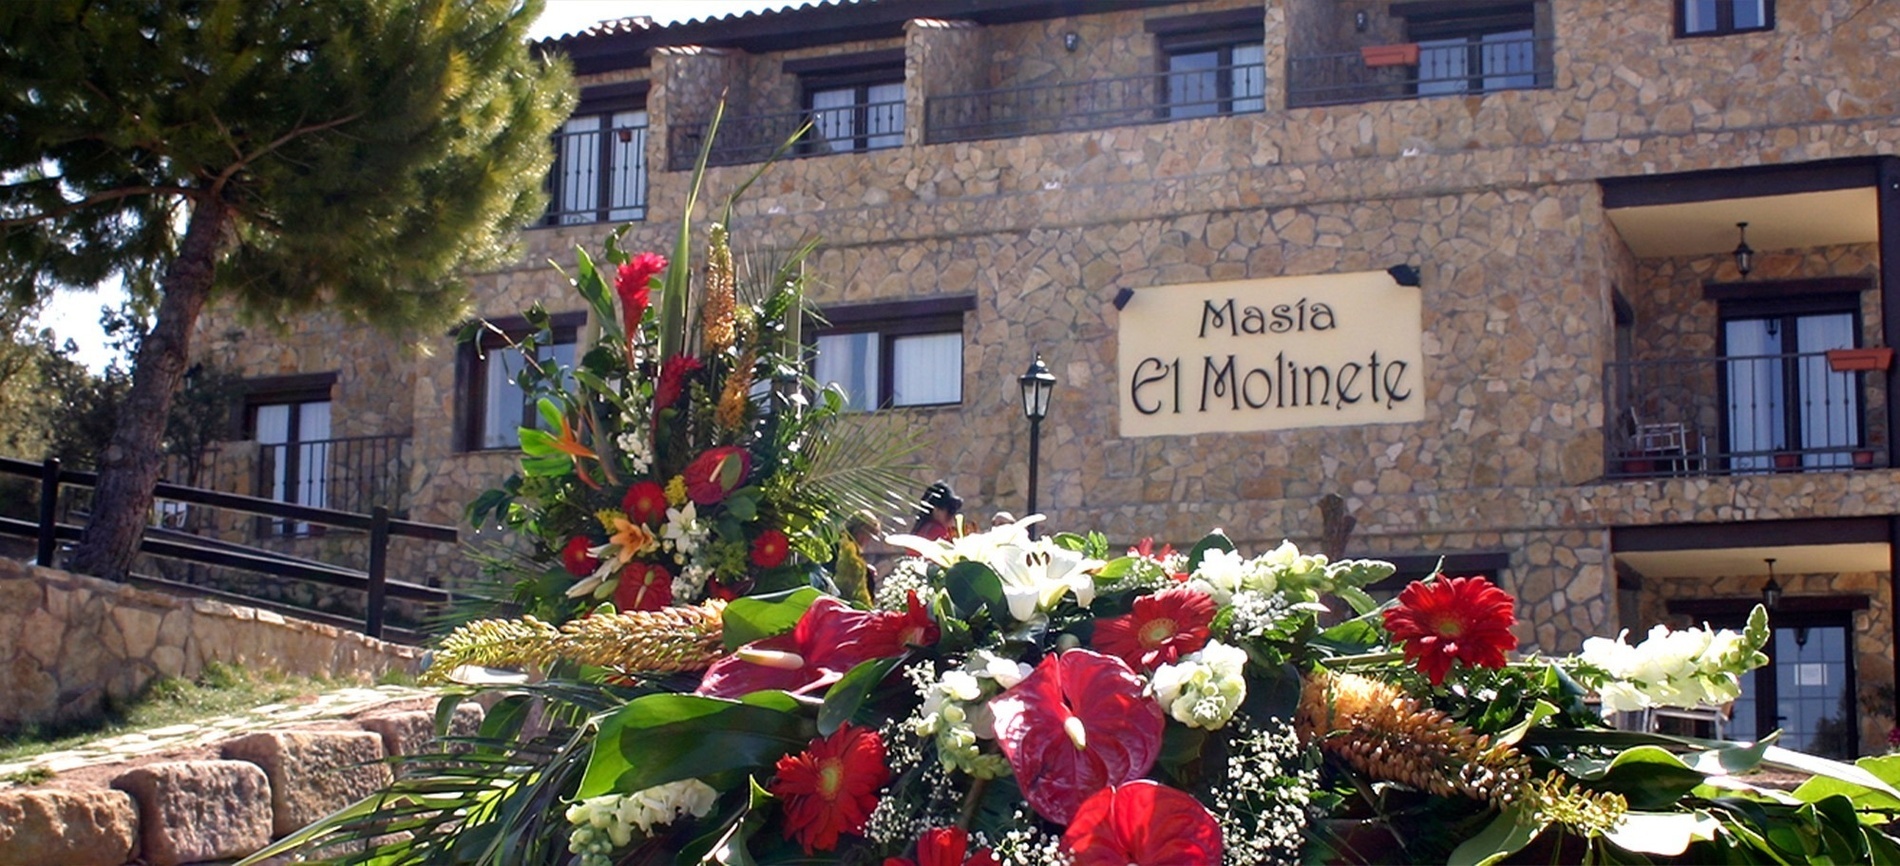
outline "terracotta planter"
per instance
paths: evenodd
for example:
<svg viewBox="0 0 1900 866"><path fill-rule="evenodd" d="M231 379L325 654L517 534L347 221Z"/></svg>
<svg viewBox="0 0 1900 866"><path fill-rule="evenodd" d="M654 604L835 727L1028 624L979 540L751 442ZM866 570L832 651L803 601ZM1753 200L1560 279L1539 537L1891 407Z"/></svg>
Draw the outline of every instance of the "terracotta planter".
<svg viewBox="0 0 1900 866"><path fill-rule="evenodd" d="M1773 462L1776 469L1784 471L1788 471L1800 468L1800 455L1791 453L1778 453L1773 456Z"/></svg>
<svg viewBox="0 0 1900 866"><path fill-rule="evenodd" d="M1893 349L1889 347L1840 349L1826 351L1830 369L1835 372L1882 371L1890 369L1893 359Z"/></svg>
<svg viewBox="0 0 1900 866"><path fill-rule="evenodd" d="M1419 63L1420 51L1418 43L1365 46L1359 48L1365 67L1414 66Z"/></svg>
<svg viewBox="0 0 1900 866"><path fill-rule="evenodd" d="M1625 475L1649 475L1655 473L1655 461L1650 459L1623 459L1620 467Z"/></svg>
<svg viewBox="0 0 1900 866"><path fill-rule="evenodd" d="M1861 449L1853 452L1852 455L1853 464L1858 467L1868 467L1873 465L1874 461L1874 452L1869 449Z"/></svg>

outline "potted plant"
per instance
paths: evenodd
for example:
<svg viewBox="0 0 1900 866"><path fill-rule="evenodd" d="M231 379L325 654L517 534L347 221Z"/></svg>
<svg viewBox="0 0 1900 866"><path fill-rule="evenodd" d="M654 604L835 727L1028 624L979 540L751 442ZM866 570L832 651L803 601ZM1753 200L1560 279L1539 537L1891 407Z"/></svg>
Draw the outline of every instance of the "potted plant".
<svg viewBox="0 0 1900 866"><path fill-rule="evenodd" d="M1417 43L1396 44L1363 46L1360 51L1364 65L1368 67L1405 66L1414 66L1419 63L1420 49Z"/></svg>
<svg viewBox="0 0 1900 866"><path fill-rule="evenodd" d="M1858 449L1852 452L1853 465L1860 467L1869 467L1873 465L1874 461L1874 451L1871 449Z"/></svg>
<svg viewBox="0 0 1900 866"><path fill-rule="evenodd" d="M1893 358L1893 349L1889 347L1830 349L1826 353L1830 369L1834 372L1883 371L1890 368Z"/></svg>

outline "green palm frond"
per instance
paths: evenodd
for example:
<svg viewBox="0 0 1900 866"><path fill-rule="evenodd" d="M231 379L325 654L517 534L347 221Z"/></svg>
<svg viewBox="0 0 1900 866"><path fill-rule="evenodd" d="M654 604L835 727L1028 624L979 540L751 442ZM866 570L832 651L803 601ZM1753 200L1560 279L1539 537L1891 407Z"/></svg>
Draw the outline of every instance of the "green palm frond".
<svg viewBox="0 0 1900 866"><path fill-rule="evenodd" d="M808 463L802 482L815 493L840 505L843 513L866 510L878 515L906 515L911 507L911 488L922 464L912 459L923 447L904 430L873 427L858 418L831 415L814 419L804 453Z"/></svg>

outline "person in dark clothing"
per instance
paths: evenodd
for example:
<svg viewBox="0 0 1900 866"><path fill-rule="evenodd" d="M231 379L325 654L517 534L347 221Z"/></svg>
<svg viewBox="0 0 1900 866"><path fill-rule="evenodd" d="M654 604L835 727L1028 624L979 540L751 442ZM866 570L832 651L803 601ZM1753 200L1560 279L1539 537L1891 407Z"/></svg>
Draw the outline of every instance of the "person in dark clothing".
<svg viewBox="0 0 1900 866"><path fill-rule="evenodd" d="M928 487L923 494L912 534L931 540L945 540L961 534L957 519L963 502L945 481L939 480Z"/></svg>

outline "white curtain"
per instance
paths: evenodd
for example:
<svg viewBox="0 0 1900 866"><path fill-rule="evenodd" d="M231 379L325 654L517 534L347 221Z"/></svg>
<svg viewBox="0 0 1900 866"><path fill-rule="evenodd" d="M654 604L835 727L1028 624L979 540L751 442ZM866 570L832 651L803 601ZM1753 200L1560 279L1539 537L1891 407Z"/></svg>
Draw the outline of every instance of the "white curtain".
<svg viewBox="0 0 1900 866"><path fill-rule="evenodd" d="M324 401L300 404L298 415L299 481L297 495L297 503L316 507L327 507L327 485L331 443L331 402Z"/></svg>
<svg viewBox="0 0 1900 866"><path fill-rule="evenodd" d="M1733 360L1726 361L1729 451L1737 453L1774 451L1787 447L1784 438L1785 387L1782 373L1781 340L1778 332L1771 332L1772 319L1738 319L1725 322L1726 355ZM1736 469L1768 469L1772 466L1770 454L1734 457L1731 466Z"/></svg>
<svg viewBox="0 0 1900 866"><path fill-rule="evenodd" d="M1259 112L1264 110L1264 44L1242 44L1232 47L1231 92L1232 96L1231 113Z"/></svg>
<svg viewBox="0 0 1900 866"><path fill-rule="evenodd" d="M875 409L878 396L879 334L865 333L821 335L817 340L817 355L814 367L814 377L821 386L836 384L846 393L849 407L860 412Z"/></svg>
<svg viewBox="0 0 1900 866"><path fill-rule="evenodd" d="M1798 360L1802 446L1807 449L1839 448L1844 450L1806 454L1803 462L1809 466L1846 466L1852 463L1851 449L1860 444L1858 395L1854 373L1833 373L1822 353L1832 349L1851 348L1856 343L1853 316L1847 313L1802 316L1796 320L1797 350L1805 356Z"/></svg>
<svg viewBox="0 0 1900 866"><path fill-rule="evenodd" d="M592 211L598 207L600 127L601 116L588 116L568 120L563 127L560 161L561 183L557 205L563 224L591 223L596 220Z"/></svg>
<svg viewBox="0 0 1900 866"><path fill-rule="evenodd" d="M815 129L819 137L828 144L831 151L848 151L854 149L854 139L856 135L856 88L837 89L816 91L811 94Z"/></svg>
<svg viewBox="0 0 1900 866"><path fill-rule="evenodd" d="M287 488L287 469L288 463L285 444L289 441L290 404L276 404L257 406L254 417L255 439L262 447L261 451L269 462L269 499L283 501Z"/></svg>
<svg viewBox="0 0 1900 866"><path fill-rule="evenodd" d="M1208 50L1173 54L1168 57L1167 93L1169 118L1189 118L1215 115L1219 109L1216 69L1219 65L1219 51Z"/></svg>
<svg viewBox="0 0 1900 866"><path fill-rule="evenodd" d="M904 85L900 82L874 85L867 87L867 148L872 149L902 146L905 117L904 110Z"/></svg>
<svg viewBox="0 0 1900 866"><path fill-rule="evenodd" d="M610 220L632 220L644 218L647 195L647 175L644 155L648 122L647 111L626 111L611 115L611 175L610 180L611 202Z"/></svg>
<svg viewBox="0 0 1900 866"><path fill-rule="evenodd" d="M488 350L485 371L482 432L481 448L506 448L518 444L518 429L523 418L524 395L514 380L522 368L523 356L519 349L508 347Z"/></svg>
<svg viewBox="0 0 1900 866"><path fill-rule="evenodd" d="M893 403L900 406L960 403L962 336L960 332L901 337L893 339Z"/></svg>

